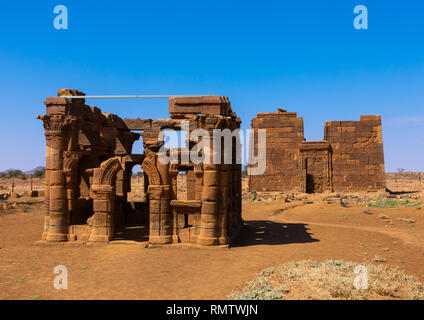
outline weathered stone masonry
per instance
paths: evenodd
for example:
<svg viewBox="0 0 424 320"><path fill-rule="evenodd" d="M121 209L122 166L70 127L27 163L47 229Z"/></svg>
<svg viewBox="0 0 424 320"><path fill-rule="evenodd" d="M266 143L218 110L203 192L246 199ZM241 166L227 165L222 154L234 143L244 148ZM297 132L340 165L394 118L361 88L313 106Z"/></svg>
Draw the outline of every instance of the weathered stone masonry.
<svg viewBox="0 0 424 320"><path fill-rule="evenodd" d="M106 242L113 240L116 230L126 222L128 209L127 195L131 187L130 182L133 166L140 164L145 174L147 197L145 217L150 243L161 244L185 242L201 245L227 245L242 225L241 212L241 164L185 164L171 163L164 165L158 159L158 150L164 143L158 139L160 131L166 129L181 130L181 121L189 121L189 131L199 128L208 130L212 142L212 129L239 129L241 121L232 110L228 98L221 96L182 97L171 98L169 102L170 119L122 119L115 115L101 112L97 107L86 106L84 98L65 98L60 96L79 96L84 94L76 90L60 89L57 97L46 98L46 115L37 116L43 121L47 145L46 154L46 206L42 239L47 242L68 241L95 242ZM188 200L177 200L177 176L180 171L187 172ZM132 154L133 143L142 136L144 154ZM235 138L232 143L234 159L238 142ZM195 142L187 141L188 149L192 148ZM178 149L179 157L184 149Z"/></svg>
<svg viewBox="0 0 424 320"><path fill-rule="evenodd" d="M325 123L324 141L304 141L303 118L297 116L295 112L287 112L280 108L277 113L258 113L251 125L256 137L258 129L266 129L266 169L263 175L249 176L249 191L269 191L321 193L325 192L385 190L385 175L381 120L380 116L361 116L359 121L333 121ZM262 142L255 139L253 147L257 150L257 144Z"/></svg>

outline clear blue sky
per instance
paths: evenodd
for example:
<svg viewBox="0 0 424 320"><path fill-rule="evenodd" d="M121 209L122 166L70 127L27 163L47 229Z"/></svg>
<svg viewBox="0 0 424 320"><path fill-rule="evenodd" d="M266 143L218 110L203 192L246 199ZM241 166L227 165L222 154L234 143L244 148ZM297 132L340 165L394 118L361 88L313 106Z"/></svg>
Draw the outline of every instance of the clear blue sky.
<svg viewBox="0 0 424 320"><path fill-rule="evenodd" d="M228 95L246 129L257 112L271 112L282 106L304 117L306 140L322 140L325 120L358 120L361 114L382 114L386 172L402 168L424 172L424 0L388 1L375 0L221 1L216 0L188 1L6 1L0 3L0 138L0 171L13 167L28 170L44 163L45 142L42 123L34 117L45 112L43 102L46 96L55 96L58 88L76 88L89 94L209 94ZM168 117L166 100L88 100L89 105L96 105L106 112L116 113L123 117L155 118ZM353 8L359 4L367 5L369 13L369 29L358 31L353 28ZM69 30L55 30L53 7L60 4L68 6Z"/></svg>

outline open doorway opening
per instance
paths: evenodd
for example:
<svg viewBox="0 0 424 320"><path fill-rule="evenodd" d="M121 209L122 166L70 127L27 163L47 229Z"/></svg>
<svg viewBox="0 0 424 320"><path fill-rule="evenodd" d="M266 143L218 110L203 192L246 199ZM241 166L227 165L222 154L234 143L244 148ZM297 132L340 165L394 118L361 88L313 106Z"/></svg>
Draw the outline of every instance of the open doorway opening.
<svg viewBox="0 0 424 320"><path fill-rule="evenodd" d="M128 202L146 202L145 179L145 175L143 170L142 170L140 165L135 165L132 170L131 179L131 185L130 190L127 195Z"/></svg>
<svg viewBox="0 0 424 320"><path fill-rule="evenodd" d="M181 171L178 173L177 180L177 200L187 200L187 171Z"/></svg>
<svg viewBox="0 0 424 320"><path fill-rule="evenodd" d="M114 240L148 241L149 231L149 209L147 191L148 180L140 165L133 166L131 174L129 178L129 183L127 197L127 202L125 208L125 220L123 226L115 233Z"/></svg>

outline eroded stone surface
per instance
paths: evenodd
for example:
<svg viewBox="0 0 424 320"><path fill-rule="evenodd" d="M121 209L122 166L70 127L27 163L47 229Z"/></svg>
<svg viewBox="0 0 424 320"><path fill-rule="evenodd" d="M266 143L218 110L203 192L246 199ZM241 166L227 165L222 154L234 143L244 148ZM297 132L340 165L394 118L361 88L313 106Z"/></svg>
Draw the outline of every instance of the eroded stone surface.
<svg viewBox="0 0 424 320"><path fill-rule="evenodd" d="M170 119L122 119L116 115L102 112L99 108L86 105L84 99L70 99L62 96L81 96L85 94L75 89L59 89L58 96L45 99L46 115L37 116L43 121L47 145L44 231L41 239L48 242L78 241L83 242L107 242L113 239L118 228L131 220L129 214L138 208L142 208L150 243L160 244L186 242L201 245L228 245L242 223L241 214L241 164L218 164L190 163L182 165L176 163L162 164L158 159L158 152L163 143L158 137L160 132L165 129L181 130L181 121L188 121L190 131L203 128L209 132L212 146L213 129L240 129L240 120L233 111L227 97L215 96L172 98L169 103ZM127 202L127 195L130 191L132 168L136 165L141 165L145 175L146 202L142 205ZM183 200L177 199L177 176L182 171L187 172L187 198ZM144 154L132 154L132 144L142 136ZM231 146L235 154L237 148L235 140ZM195 142L189 142L188 149L192 148ZM137 134L131 130L143 132Z"/></svg>
<svg viewBox="0 0 424 320"><path fill-rule="evenodd" d="M258 113L256 118L252 119L252 129L256 132L260 129L266 129L266 169L264 175L249 176L249 191L263 191L300 192L315 193L349 191L376 191L385 189L385 175L381 120L380 116L361 116L360 121L337 121L325 122L324 141L305 141L303 129L303 117L297 117L296 113L279 108L277 113ZM257 138L253 147L257 150Z"/></svg>

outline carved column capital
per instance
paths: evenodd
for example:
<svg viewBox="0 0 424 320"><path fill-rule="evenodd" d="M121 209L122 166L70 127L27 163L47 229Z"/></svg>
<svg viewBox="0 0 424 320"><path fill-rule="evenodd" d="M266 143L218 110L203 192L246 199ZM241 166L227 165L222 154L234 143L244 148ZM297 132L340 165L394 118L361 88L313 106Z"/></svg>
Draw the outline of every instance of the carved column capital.
<svg viewBox="0 0 424 320"><path fill-rule="evenodd" d="M81 120L77 116L62 115L43 115L41 116L37 116L38 119L42 120L45 131L46 138L49 139L53 138L57 136L61 136L69 130L75 130Z"/></svg>
<svg viewBox="0 0 424 320"><path fill-rule="evenodd" d="M73 151L66 151L64 152L63 153L63 169L64 173L66 176L70 176L72 172L76 167L81 156L79 152Z"/></svg>

